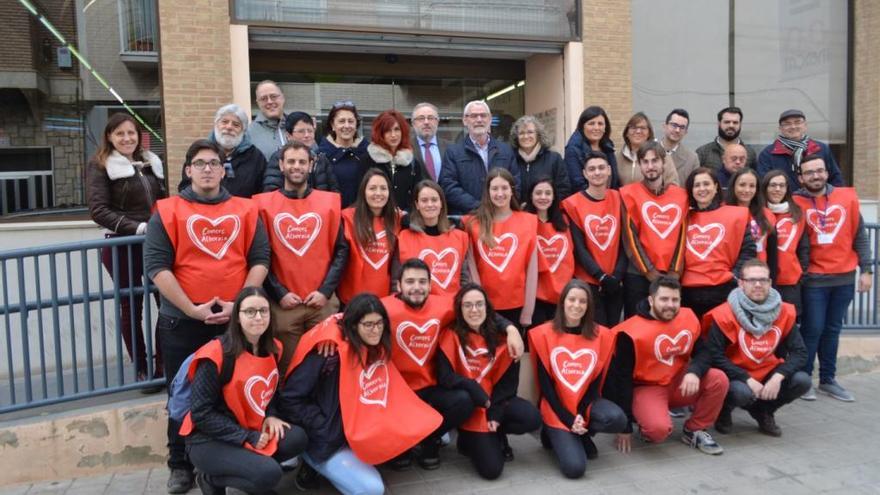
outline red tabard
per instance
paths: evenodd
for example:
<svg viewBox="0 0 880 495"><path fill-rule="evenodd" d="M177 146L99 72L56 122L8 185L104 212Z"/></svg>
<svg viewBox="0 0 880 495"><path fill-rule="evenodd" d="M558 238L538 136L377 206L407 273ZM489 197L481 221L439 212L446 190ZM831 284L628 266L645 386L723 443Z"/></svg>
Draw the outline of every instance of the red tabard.
<svg viewBox="0 0 880 495"><path fill-rule="evenodd" d="M535 215L522 212L514 212L506 220L492 224L496 244L495 248L489 248L479 238L479 221L474 221L469 227L469 233L481 285L486 291L496 311L518 308L524 306L527 267L536 248L538 220ZM465 225L469 225L470 216L463 219Z"/></svg>
<svg viewBox="0 0 880 495"><path fill-rule="evenodd" d="M226 405L232 413L239 425L248 430L261 431L265 416L266 409L275 393L279 382L279 373L276 356L257 357L247 352L242 352L235 361L233 373L229 382L222 387L222 394ZM221 340L213 339L196 351L188 372L189 381L193 379L198 365L202 360L209 360L215 363L219 374L222 368L223 352ZM277 449L277 438L272 438L263 449L256 449L248 443L243 444L245 448L267 456L273 455ZM183 420L180 433L183 437L189 434L196 428L189 412ZM275 342L279 356L283 345L276 338Z"/></svg>
<svg viewBox="0 0 880 495"><path fill-rule="evenodd" d="M729 304L724 303L704 315L703 328L706 332L713 321L731 343L725 350L725 354L733 364L745 370L753 379L763 382L769 373L785 360L774 355L779 344L786 339L796 323L796 310L794 306L788 303L782 303L782 308L779 315L771 327L762 337L758 338L743 329L738 322Z"/></svg>
<svg viewBox="0 0 880 495"><path fill-rule="evenodd" d="M623 239L633 247L637 240L645 250L657 270L664 272L677 269L670 266L676 250L683 250L682 228L685 224L688 207L688 196L684 189L675 185L669 185L661 196L655 195L641 182L626 185L619 190L626 209L628 217L624 220L633 222L638 235L638 239ZM637 266L641 272L647 271L645 266Z"/></svg>
<svg viewBox="0 0 880 495"><path fill-rule="evenodd" d="M538 284L536 296L539 300L553 304L557 304L562 290L567 283L573 278L575 266L574 255L574 248L570 229L563 232L557 232L551 222L538 222L537 238L538 258Z"/></svg>
<svg viewBox="0 0 880 495"><path fill-rule="evenodd" d="M217 204L204 204L187 201L178 195L158 201L156 207L174 251L174 263L172 271L180 286L193 303L198 304L206 302L217 296L226 301L233 301L245 282L248 271L247 257L255 234L259 214L255 203L249 199L234 197Z"/></svg>
<svg viewBox="0 0 880 495"><path fill-rule="evenodd" d="M411 388L416 391L426 387L436 385L436 374L434 358L439 337L444 329L454 321L453 300L450 296L430 295L422 308L411 308L394 294L381 299L391 321L392 361Z"/></svg>
<svg viewBox="0 0 880 495"><path fill-rule="evenodd" d="M750 214L749 226L751 235L755 242L757 253L757 258L767 263L767 239L769 235L773 230L776 223L776 217L768 208L764 208L763 211L765 217L769 223L771 229L765 230L761 229L759 223Z"/></svg>
<svg viewBox="0 0 880 495"><path fill-rule="evenodd" d="M620 242L622 229L621 220L621 197L619 192L614 190L607 190L604 200L594 201L586 197L581 193L577 193L564 200L561 205L570 222L575 225L584 232L586 248L604 273L611 274L614 270L621 247ZM575 269L575 277L594 285L598 285L599 281L590 275L578 264Z"/></svg>
<svg viewBox="0 0 880 495"><path fill-rule="evenodd" d="M808 273L838 274L852 272L858 265L858 256L852 246L858 230L860 205L854 188L835 187L831 194L816 198L797 195L793 198L803 210L807 230L810 240L810 263L808 269Z"/></svg>
<svg viewBox="0 0 880 495"><path fill-rule="evenodd" d="M437 429L442 421L442 416L417 396L407 384L391 360L382 358L364 368L354 351L343 337L339 323L342 313L330 317L304 334L297 347L286 375L291 373L320 342L329 341L336 343L340 361L339 386L339 397L344 433L350 447L360 460L368 464L375 465L388 461L413 447Z"/></svg>
<svg viewBox="0 0 880 495"><path fill-rule="evenodd" d="M488 349L485 339L480 335L474 332L468 332L468 342L465 346L461 345L457 334L451 328L447 328L441 335L440 348L451 364L454 371L461 376L475 380L490 397L495 386L513 362L507 349L506 340L500 336L496 347L493 351ZM486 408L482 407L477 407L469 418L460 425L458 429L475 432L489 432Z"/></svg>
<svg viewBox="0 0 880 495"><path fill-rule="evenodd" d="M594 381L604 379L615 344L615 333L609 329L597 324L596 329L598 336L592 340L579 335L570 334L554 330L552 321L531 329L528 333L529 347L536 359L532 359L538 384L537 366L542 366L553 381L555 391L564 407L573 415L581 414L589 424L589 408L585 411L577 411L578 404ZM540 409L544 422L552 427L570 431L571 425L563 424L545 399L540 398Z"/></svg>
<svg viewBox="0 0 880 495"><path fill-rule="evenodd" d="M746 230L749 228L750 217L747 207L724 205L714 210L708 211L690 211L686 236L685 265L681 280L682 286L689 287L718 286L733 279L733 269L738 258Z"/></svg>
<svg viewBox="0 0 880 495"><path fill-rule="evenodd" d="M797 248L806 226L804 214L795 222L789 213L776 215L777 251L777 260L778 266L776 284L781 285L796 285L801 278L803 271L797 255Z"/></svg>
<svg viewBox="0 0 880 495"><path fill-rule="evenodd" d="M402 229L398 239L399 258L401 263L412 258L418 258L424 261L429 267L431 271L431 294L454 296L461 285L461 269L466 260L466 256L468 248L468 236L463 230L453 229L437 236L432 236L409 229Z"/></svg>
<svg viewBox="0 0 880 495"><path fill-rule="evenodd" d="M337 290L337 296L345 305L357 294L363 292L371 293L380 298L389 295L391 282L390 265L390 249L381 217L373 217L373 228L377 239L366 246L361 246L357 240L354 224L354 207L342 211L344 234L350 246L349 259ZM399 231L399 224L395 224L394 233L396 237Z"/></svg>
<svg viewBox="0 0 880 495"><path fill-rule="evenodd" d="M688 364L696 339L700 338L701 328L698 319L690 309L682 307L678 315L671 322L663 322L656 320L650 320L640 316L633 316L613 328L617 332L624 332L632 339L635 353L635 363L633 375L634 382L645 385L655 385L666 386Z"/></svg>
<svg viewBox="0 0 880 495"><path fill-rule="evenodd" d="M252 198L257 204L271 244L272 256L271 269L285 288L303 299L321 286L330 266L341 220L341 200L338 193L316 190L312 190L305 199L290 199L279 191L256 195Z"/></svg>

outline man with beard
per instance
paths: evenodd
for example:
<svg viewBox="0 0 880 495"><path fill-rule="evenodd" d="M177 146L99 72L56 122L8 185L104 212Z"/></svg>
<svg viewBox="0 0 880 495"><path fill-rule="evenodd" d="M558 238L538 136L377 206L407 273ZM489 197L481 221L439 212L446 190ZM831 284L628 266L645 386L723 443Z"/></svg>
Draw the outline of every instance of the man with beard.
<svg viewBox="0 0 880 495"><path fill-rule="evenodd" d="M856 267L859 267L858 292L868 292L872 285L872 260L870 243L859 208L860 204L855 189L831 186L829 164L819 155L806 155L800 165L800 181L804 188L795 192L794 199L804 212L810 243L809 267L803 277L802 301L803 305L801 332L807 348L807 359L803 370L812 377L814 359L819 356L819 390L841 401L854 402L854 396L835 380L838 344L844 316L854 296ZM806 400L816 400L814 388L801 397Z"/></svg>
<svg viewBox="0 0 880 495"><path fill-rule="evenodd" d="M699 160L700 166L711 168L715 170L721 170L723 162L723 156L724 150L733 144L739 144L743 146L747 154L746 167L756 168L756 152L740 140L741 127L743 115L739 107L732 106L720 110L717 115L718 125L718 136L712 141L703 145L695 150ZM727 184L722 181L722 185Z"/></svg>
<svg viewBox="0 0 880 495"><path fill-rule="evenodd" d="M285 98L283 93L276 83L270 80L264 80L257 84L255 91L255 96L259 111L256 117L250 124L248 128L248 133L253 143L263 154L266 160L282 146L287 142L287 136L284 132L285 116L284 112Z"/></svg>
<svg viewBox="0 0 880 495"><path fill-rule="evenodd" d="M224 168L225 174L221 185L233 196L248 198L262 191L264 176L267 164L262 152L252 144L246 131L247 115L240 107L234 104L229 104L222 107L216 112L214 120L214 128L208 139L218 144L223 151L225 156ZM190 185L190 179L182 173L182 179L178 186L178 192Z"/></svg>
<svg viewBox="0 0 880 495"><path fill-rule="evenodd" d="M809 376L801 370L806 359L806 349L796 324L796 311L793 305L783 302L778 292L771 287L770 271L765 262L752 258L743 265L737 288L730 293L726 302L706 314L703 323L704 331L708 330L708 344L714 365L727 375L730 385L724 405L715 424L716 431L725 435L732 431L732 408L741 406L756 420L762 433L776 437L781 436L781 430L775 422L775 412L781 407L793 401L807 391L811 385Z"/></svg>
<svg viewBox="0 0 880 495"><path fill-rule="evenodd" d="M313 117L305 112L295 111L287 116L283 126L286 136L287 142L298 141L308 146L313 157L313 163L308 178L310 188L326 191L339 192L338 185L330 162L324 153L319 151L315 138L315 126ZM280 149L271 155L268 161L262 191L267 192L276 190L284 186L284 178L281 168L275 166L281 161Z"/></svg>
<svg viewBox="0 0 880 495"><path fill-rule="evenodd" d="M425 262L417 258L410 258L401 265L399 280L400 293L381 299L391 321L392 360L406 381L422 400L429 404L443 416L443 422L437 430L422 443L418 463L425 469L436 469L440 465L439 448L441 436L469 418L475 406L471 394L461 389L452 388L450 384L438 383L437 365L451 366L441 353L437 352L440 333L454 322L454 300L449 296L430 294L430 269ZM522 355L523 342L516 327L502 317L496 315L498 328L505 328L511 357L517 359ZM395 468L404 468L411 462L408 456L402 456L395 461Z"/></svg>
<svg viewBox="0 0 880 495"><path fill-rule="evenodd" d="M648 298L639 304L637 315L626 320L614 328L618 336L614 356L610 365L603 396L614 402L626 412L629 419L625 432L617 435L617 448L622 452L629 452L631 448L633 420L638 423L643 440L653 443L661 442L671 434L673 426L668 411L670 407L693 406L692 414L683 427L682 442L707 454L717 455L724 451L706 430L717 418L728 390L728 379L722 371L711 367L711 356L700 335L701 328L694 313L689 308L681 308L681 287L677 279L662 276L651 283Z"/></svg>
<svg viewBox="0 0 880 495"><path fill-rule="evenodd" d="M807 124L805 115L801 110L791 109L781 113L779 119L779 134L776 140L765 148L758 156L757 171L762 176L772 169L777 169L785 172L789 181L789 190L794 191L800 187L801 166L806 156L811 155L818 155L824 162L827 175L827 182L835 186L843 186L843 179L840 170L828 145L813 139L807 134Z"/></svg>
<svg viewBox="0 0 880 495"><path fill-rule="evenodd" d="M268 293L281 308L275 315L276 335L284 345L282 358L279 363L279 369L285 370L296 345L303 333L324 320L338 308L336 301L331 299L341 277L348 259L349 245L344 241L341 219L341 199L338 193L313 189L309 184L309 176L315 160L308 145L298 141L290 141L280 149L280 167L284 182L282 189L256 195L253 199L257 203L262 221L267 227L272 253L272 261L265 285Z"/></svg>

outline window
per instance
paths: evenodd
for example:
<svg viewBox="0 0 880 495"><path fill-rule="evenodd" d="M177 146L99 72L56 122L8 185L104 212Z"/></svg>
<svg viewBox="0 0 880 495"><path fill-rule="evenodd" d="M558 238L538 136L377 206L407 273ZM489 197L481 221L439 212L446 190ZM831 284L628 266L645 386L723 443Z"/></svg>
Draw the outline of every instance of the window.
<svg viewBox="0 0 880 495"><path fill-rule="evenodd" d="M156 53L158 40L156 6L154 0L119 0L121 53Z"/></svg>

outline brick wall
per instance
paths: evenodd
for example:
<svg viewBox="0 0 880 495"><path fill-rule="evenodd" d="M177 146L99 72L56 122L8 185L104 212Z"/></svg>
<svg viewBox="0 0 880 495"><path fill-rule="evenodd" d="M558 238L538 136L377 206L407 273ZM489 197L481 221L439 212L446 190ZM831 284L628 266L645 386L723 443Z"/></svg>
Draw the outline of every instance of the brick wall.
<svg viewBox="0 0 880 495"><path fill-rule="evenodd" d="M880 50L880 4L872 0L855 0L855 34L853 115L854 119L853 140L853 168L854 184L861 198L875 200L880 199L880 160L877 155L880 151L880 88L880 65L877 64L876 55Z"/></svg>
<svg viewBox="0 0 880 495"><path fill-rule="evenodd" d="M583 20L584 76L584 106L599 105L606 110L612 122L612 138L618 147L622 146L621 130L632 113L632 47L631 24L631 0L582 0Z"/></svg>
<svg viewBox="0 0 880 495"><path fill-rule="evenodd" d="M228 0L192 0L185 2L159 0L160 64L167 155L170 183L173 190L183 162L186 150L193 140L205 137L211 131L214 112L221 106L232 101L231 63Z"/></svg>

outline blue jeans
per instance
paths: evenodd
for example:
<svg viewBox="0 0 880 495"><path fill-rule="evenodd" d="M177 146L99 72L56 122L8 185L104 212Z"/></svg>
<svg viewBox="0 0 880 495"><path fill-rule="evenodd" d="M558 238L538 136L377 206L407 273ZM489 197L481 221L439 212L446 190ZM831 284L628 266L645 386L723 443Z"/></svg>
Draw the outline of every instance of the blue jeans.
<svg viewBox="0 0 880 495"><path fill-rule="evenodd" d="M365 463L358 458L349 447L344 446L326 460L319 463L314 461L307 453L303 454L304 460L318 472L333 484L335 488L345 495L380 495L384 493L384 484L380 474L374 466Z"/></svg>
<svg viewBox="0 0 880 495"><path fill-rule="evenodd" d="M804 286L802 290L802 303L803 307L801 333L808 352L807 361L803 371L812 376L813 364L817 354L819 359L819 375L820 383L828 383L834 379L836 372L836 363L840 333L845 313L854 297L854 283L830 287L810 287Z"/></svg>

